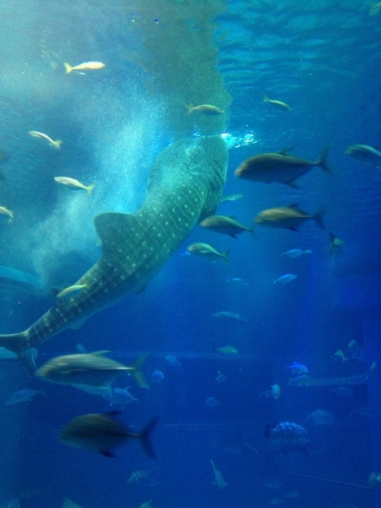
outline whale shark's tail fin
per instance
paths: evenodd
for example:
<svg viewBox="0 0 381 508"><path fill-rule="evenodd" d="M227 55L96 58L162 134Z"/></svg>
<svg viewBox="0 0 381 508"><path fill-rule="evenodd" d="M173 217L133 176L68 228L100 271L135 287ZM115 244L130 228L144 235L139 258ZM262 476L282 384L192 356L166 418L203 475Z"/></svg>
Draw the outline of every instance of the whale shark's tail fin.
<svg viewBox="0 0 381 508"><path fill-rule="evenodd" d="M16 354L30 375L34 375L36 367L33 354L34 350L28 346L27 335L27 331L14 334L8 334L0 335L0 346Z"/></svg>

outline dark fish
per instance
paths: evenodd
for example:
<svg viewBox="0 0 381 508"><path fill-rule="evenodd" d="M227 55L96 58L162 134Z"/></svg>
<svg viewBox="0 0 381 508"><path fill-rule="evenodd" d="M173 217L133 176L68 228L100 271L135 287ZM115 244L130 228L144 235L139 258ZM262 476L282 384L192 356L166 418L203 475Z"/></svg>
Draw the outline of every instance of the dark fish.
<svg viewBox="0 0 381 508"><path fill-rule="evenodd" d="M346 149L345 154L350 156L359 161L372 165L376 167L381 168L381 152L377 149L373 147L368 145L357 144L351 146Z"/></svg>
<svg viewBox="0 0 381 508"><path fill-rule="evenodd" d="M295 180L302 176L315 166L319 166L326 172L331 172L326 161L328 154L328 147L322 151L320 158L316 161L310 161L297 157L292 156L288 154L289 148L277 153L265 153L254 156L247 159L235 170L235 176L245 179L254 181L267 183L276 182L284 183L293 187L299 187L295 184Z"/></svg>
<svg viewBox="0 0 381 508"><path fill-rule="evenodd" d="M227 172L227 145L220 136L204 136L196 139L187 139L176 142L167 147L158 157L152 168L149 180L146 199L142 206L135 214L113 213L105 213L97 216L94 221L96 229L102 243L102 257L75 284L84 286L83 290L68 299L61 299L37 321L21 333L0 335L0 347L4 347L17 354L29 371L34 373L35 367L25 350L68 327L73 327L85 321L89 316L114 303L130 292L141 292L153 277L178 248L200 220L213 214L221 200Z"/></svg>
<svg viewBox="0 0 381 508"><path fill-rule="evenodd" d="M288 207L281 207L263 210L255 218L255 222L263 226L275 228L285 228L297 231L302 224L308 220L314 219L319 228L325 229L323 218L325 210L319 210L316 214L312 215L298 208L298 205L292 205Z"/></svg>
<svg viewBox="0 0 381 508"><path fill-rule="evenodd" d="M101 414L87 414L76 417L67 424L62 431L59 439L66 444L73 447L90 450L108 457L115 457L113 450L121 445L127 440L131 438L138 438L142 445L147 456L151 458L155 458L155 453L150 441L151 435L157 424L159 418L155 417L151 419L141 432L134 432L113 418L120 412L114 411L103 415Z"/></svg>
<svg viewBox="0 0 381 508"><path fill-rule="evenodd" d="M234 219L230 217L218 215L214 215L206 218L200 223L200 226L207 229L236 238L238 234L240 234L246 231L253 233L253 229L245 226Z"/></svg>

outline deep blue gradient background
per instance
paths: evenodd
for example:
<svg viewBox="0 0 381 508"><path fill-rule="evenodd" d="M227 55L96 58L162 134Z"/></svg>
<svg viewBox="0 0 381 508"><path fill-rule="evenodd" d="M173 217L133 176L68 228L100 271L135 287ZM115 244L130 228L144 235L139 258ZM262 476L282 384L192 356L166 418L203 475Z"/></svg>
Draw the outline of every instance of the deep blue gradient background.
<svg viewBox="0 0 381 508"><path fill-rule="evenodd" d="M158 458L153 462L145 457L138 443L127 443L113 460L63 446L57 439L62 426L77 414L110 411L109 402L73 388L28 379L18 363L4 360L0 372L1 449L0 500L6 506L10 498L18 497L21 507L61 508L65 496L86 508L135 508L150 500L153 508L192 507L270 506L279 502L288 507L366 508L380 506L377 489L368 489L368 475L381 469L380 410L380 278L381 170L360 163L343 154L348 145L359 143L380 147L380 15L369 16L369 6L361 2L309 2L227 1L227 12L216 20L218 67L232 96L228 132L239 140L252 131L255 143L229 149L229 168L225 194L243 193L242 200L222 203L218 211L249 225L257 213L266 208L294 203L312 213L324 207L327 231L320 230L312 220L296 232L255 227L255 237L247 233L235 239L197 228L140 295L131 295L89 319L79 330L67 330L39 346L38 365L54 356L75 352L79 343L88 351L110 350L110 356L130 365L142 351L150 353L143 368L149 380L154 369L161 369L166 379L147 390L139 389L132 379L120 378L116 386L128 386L139 401L128 406L119 420L139 429L154 415L162 417L153 439ZM160 121L161 96L154 104L145 89L153 77L141 62L149 58L140 42L130 35L127 18L116 14L123 7L115 1L115 14L101 1L76 1L58 5L36 1L27 4L9 0L0 9L3 18L0 147L11 155L1 168L7 178L0 188L0 204L15 209L14 224L1 223L0 264L39 275L44 291L34 295L6 285L0 287L0 332L5 333L25 329L53 304L49 288L70 286L101 254L91 220L97 214L109 210L132 212L141 204L150 164L173 136ZM301 189L241 181L232 174L243 158L265 151L277 151L292 145L295 154L315 161L324 146L330 146L329 163L332 177L315 168L298 181ZM331 386L289 387L286 366L296 361L306 364L313 378L349 377L369 370L373 361L378 366L369 382L355 386L349 398L334 395ZM273 454L263 432L266 425L286 420L305 425L311 435L310 453ZM181 255L190 242L209 242L220 251L229 250L229 265ZM97 184L93 199L58 188L51 176L73 172L78 179ZM87 59L108 61L103 73L63 76L62 61L79 62ZM1 406L10 393L27 387L45 392L32 402L13 406ZM65 140L62 149L56 153L27 135L33 128ZM363 349L362 361L335 362L333 355L339 349L346 351L352 339ZM315 425L306 417L318 408L332 412L338 420L334 425ZM329 230L345 241L346 249L336 259L330 256ZM218 311L238 312L247 322L220 323L211 316ZM223 492L213 483L212 458L229 484ZM291 104L291 112L281 111L262 101L264 94ZM291 248L311 249L313 253L294 260L280 255ZM273 285L273 281L287 272L299 276L289 285ZM279 401L263 395L275 382L282 387ZM130 474L141 469L149 474L137 484L127 484ZM238 355L220 355L215 349L227 345L237 347ZM248 285L237 289L225 283L234 276L244 279ZM59 51L59 57L42 55L41 39L50 51ZM175 354L180 364L172 367L164 357ZM215 382L219 369L228 377L225 384ZM207 397L217 397L218 407L205 406ZM139 13L139 5L132 5L131 12ZM49 67L57 60L60 70Z"/></svg>

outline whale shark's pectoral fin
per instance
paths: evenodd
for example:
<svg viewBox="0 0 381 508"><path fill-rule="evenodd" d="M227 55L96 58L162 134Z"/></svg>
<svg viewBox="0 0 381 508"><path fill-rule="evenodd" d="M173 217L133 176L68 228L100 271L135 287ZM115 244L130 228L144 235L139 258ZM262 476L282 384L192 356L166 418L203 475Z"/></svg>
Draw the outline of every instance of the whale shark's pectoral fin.
<svg viewBox="0 0 381 508"><path fill-rule="evenodd" d="M120 257L124 255L127 247L130 249L132 245L138 241L139 233L143 232L143 225L136 215L112 212L108 212L96 216L94 220L94 226L102 244L103 254L112 254Z"/></svg>

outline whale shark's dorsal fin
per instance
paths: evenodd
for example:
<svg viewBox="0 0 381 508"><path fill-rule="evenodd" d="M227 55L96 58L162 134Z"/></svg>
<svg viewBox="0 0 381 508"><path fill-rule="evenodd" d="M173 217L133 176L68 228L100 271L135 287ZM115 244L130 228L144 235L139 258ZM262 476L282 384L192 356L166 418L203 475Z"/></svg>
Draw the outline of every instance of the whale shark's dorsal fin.
<svg viewBox="0 0 381 508"><path fill-rule="evenodd" d="M134 236L136 239L137 227L141 227L139 223L139 219L136 215L113 212L108 212L96 216L94 220L94 225L97 233L101 241L104 254L111 253L117 255L121 245L130 245Z"/></svg>

